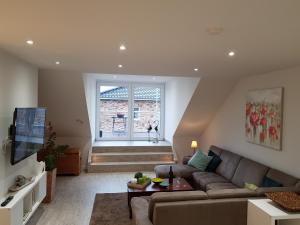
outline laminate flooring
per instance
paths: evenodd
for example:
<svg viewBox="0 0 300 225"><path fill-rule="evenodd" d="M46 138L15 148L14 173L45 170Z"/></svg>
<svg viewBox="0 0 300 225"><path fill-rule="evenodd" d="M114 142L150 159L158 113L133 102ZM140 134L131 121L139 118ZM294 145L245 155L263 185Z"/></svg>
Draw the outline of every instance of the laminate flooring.
<svg viewBox="0 0 300 225"><path fill-rule="evenodd" d="M110 193L127 192L127 182L134 176L134 172L124 172L120 173L83 173L79 176L57 176L56 194L54 200L49 204L42 204L27 224L28 225L89 225L90 218L96 193ZM155 173L144 173L151 177L155 177Z"/></svg>

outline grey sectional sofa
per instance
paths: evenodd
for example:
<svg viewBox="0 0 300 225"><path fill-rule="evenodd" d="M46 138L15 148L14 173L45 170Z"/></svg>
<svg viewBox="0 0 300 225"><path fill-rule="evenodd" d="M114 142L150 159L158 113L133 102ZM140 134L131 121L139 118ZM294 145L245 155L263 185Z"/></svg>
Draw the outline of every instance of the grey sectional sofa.
<svg viewBox="0 0 300 225"><path fill-rule="evenodd" d="M174 165L173 170L176 176L184 177L192 183L195 188L200 190L185 192L162 192L153 194L150 199L142 198L133 198L131 203L133 212L133 224L138 225L231 225L247 225L247 202L248 198L259 198L263 197L265 192L276 191L294 191L300 194L300 183L299 179L246 158L215 146L211 146L210 150L219 155L222 161L215 172L202 172L185 164ZM260 187L265 176L282 184L284 187ZM158 177L168 177L169 166L162 166L155 167L155 171ZM243 188L245 182L256 184L259 188L253 191Z"/></svg>

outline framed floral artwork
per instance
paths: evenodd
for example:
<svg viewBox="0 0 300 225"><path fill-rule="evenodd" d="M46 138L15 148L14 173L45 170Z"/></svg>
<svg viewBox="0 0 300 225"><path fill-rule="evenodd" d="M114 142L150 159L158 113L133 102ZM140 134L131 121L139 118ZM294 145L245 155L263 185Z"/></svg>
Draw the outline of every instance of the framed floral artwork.
<svg viewBox="0 0 300 225"><path fill-rule="evenodd" d="M281 150L282 144L282 137L283 99L283 88L270 88L272 89L254 90L248 91L246 99L246 103L245 112L246 116L245 127L246 138L248 142L257 144L272 148L276 150Z"/></svg>

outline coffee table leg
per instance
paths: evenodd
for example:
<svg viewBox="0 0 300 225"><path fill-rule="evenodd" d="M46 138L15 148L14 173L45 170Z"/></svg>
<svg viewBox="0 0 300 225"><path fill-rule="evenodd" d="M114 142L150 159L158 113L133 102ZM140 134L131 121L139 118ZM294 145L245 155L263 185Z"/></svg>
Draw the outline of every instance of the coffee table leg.
<svg viewBox="0 0 300 225"><path fill-rule="evenodd" d="M129 214L129 218L132 219L132 213L131 200L132 197L129 191L128 193L128 200Z"/></svg>

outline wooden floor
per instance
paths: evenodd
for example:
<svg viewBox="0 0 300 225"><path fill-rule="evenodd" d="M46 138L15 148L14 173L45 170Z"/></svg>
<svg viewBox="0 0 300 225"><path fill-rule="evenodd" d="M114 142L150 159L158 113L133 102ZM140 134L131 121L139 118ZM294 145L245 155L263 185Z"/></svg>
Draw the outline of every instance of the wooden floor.
<svg viewBox="0 0 300 225"><path fill-rule="evenodd" d="M134 173L124 173L99 173L97 174L83 173L79 176L59 176L57 179L56 195L54 201L50 204L40 206L39 208L27 225L88 225L89 223L94 201L95 193L108 193L125 192L127 191L127 187L126 183L133 177ZM144 173L150 177L154 177L154 173Z"/></svg>

